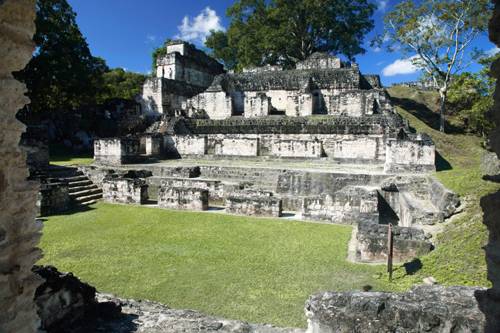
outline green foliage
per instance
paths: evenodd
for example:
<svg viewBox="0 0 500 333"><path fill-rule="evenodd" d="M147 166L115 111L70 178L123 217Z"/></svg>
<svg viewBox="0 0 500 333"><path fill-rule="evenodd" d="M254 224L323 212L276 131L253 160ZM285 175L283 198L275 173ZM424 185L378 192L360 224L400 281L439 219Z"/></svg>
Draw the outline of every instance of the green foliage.
<svg viewBox="0 0 500 333"><path fill-rule="evenodd" d="M107 100L116 98L133 100L135 96L141 93L142 86L146 78L146 76L142 74L125 71L123 68L115 68L103 74L103 86L98 96L98 103L103 103Z"/></svg>
<svg viewBox="0 0 500 333"><path fill-rule="evenodd" d="M158 301L175 308L188 308L227 318L235 318L252 322L266 322L281 326L302 327L306 325L303 308L308 295L323 290L361 290L364 285L371 285L378 291L387 287L386 280L377 280L384 267L352 264L346 261L348 243L353 228L344 226L204 213L174 211L125 205L97 204L89 211L67 215L49 217L45 223L41 247L45 253L42 263L56 265L61 271L70 271L102 292L109 292L125 297Z"/></svg>
<svg viewBox="0 0 500 333"><path fill-rule="evenodd" d="M231 70L236 68L237 63L237 57L236 50L230 47L227 34L222 31L211 31L211 33L208 37L205 43L206 47L212 50L211 53L212 56L220 61L224 64L226 68Z"/></svg>
<svg viewBox="0 0 500 333"><path fill-rule="evenodd" d="M305 59L314 52L323 52L343 54L351 60L356 55L366 52L362 47L364 37L374 26L371 17L376 6L366 0L274 0L270 1L260 0L238 0L226 12L231 21L228 32L212 32L207 41L206 46L212 49L212 53L220 60L227 63L228 67L234 67L238 69L251 66L259 66L267 64L278 64L291 67L297 62Z"/></svg>
<svg viewBox="0 0 500 333"><path fill-rule="evenodd" d="M493 105L493 94L496 80L489 75L491 65L496 59L500 58L500 53L495 56L481 59L480 62L484 68L478 73L473 73L465 72L454 77L448 94L448 110L461 118L464 123L464 127L469 131L484 136L486 136L493 127L493 122L488 118L488 113L491 109Z"/></svg>
<svg viewBox="0 0 500 333"><path fill-rule="evenodd" d="M108 70L104 60L92 56L85 39L82 35L76 23L76 15L66 0L39 0L37 3L36 32L33 39L37 46L34 56L24 70L16 76L26 83L28 88L28 95L31 99L30 109L37 112L78 108L83 105L92 103L102 84L102 74Z"/></svg>

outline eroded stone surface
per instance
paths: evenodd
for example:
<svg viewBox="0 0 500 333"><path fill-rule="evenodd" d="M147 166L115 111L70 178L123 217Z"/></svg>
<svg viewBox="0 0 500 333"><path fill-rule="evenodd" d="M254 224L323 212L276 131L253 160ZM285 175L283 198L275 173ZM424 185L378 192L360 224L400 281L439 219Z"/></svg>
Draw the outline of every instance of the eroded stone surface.
<svg viewBox="0 0 500 333"><path fill-rule="evenodd" d="M405 293L357 292L347 292L343 293L329 292L314 295L310 297L306 304L306 315L308 319L308 333L389 332L437 332L448 333L483 332L486 318L479 308L477 298L481 298L485 290L465 287L418 286Z"/></svg>
<svg viewBox="0 0 500 333"><path fill-rule="evenodd" d="M22 70L31 57L34 47L32 37L35 30L35 0L5 0L0 2L0 63L0 214L0 331L21 333L36 332L38 321L33 300L34 292L40 281L31 271L31 267L39 258L41 253L37 246L40 236L41 224L35 222L37 187L35 183L26 181L29 175L26 163L26 154L19 147L21 134L26 128L14 116L30 100L24 95L27 87L13 78L12 72Z"/></svg>

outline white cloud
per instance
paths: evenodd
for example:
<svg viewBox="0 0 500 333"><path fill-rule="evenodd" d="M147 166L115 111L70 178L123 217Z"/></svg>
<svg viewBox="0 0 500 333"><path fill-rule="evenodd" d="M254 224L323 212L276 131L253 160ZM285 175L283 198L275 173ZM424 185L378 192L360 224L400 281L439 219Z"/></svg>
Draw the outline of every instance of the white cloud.
<svg viewBox="0 0 500 333"><path fill-rule="evenodd" d="M200 42L204 43L211 30L225 30L221 23L220 17L217 15L216 11L212 10L210 7L206 7L198 16L192 18L185 16L180 26L178 26L179 34L174 37L180 39L187 41Z"/></svg>
<svg viewBox="0 0 500 333"><path fill-rule="evenodd" d="M398 59L392 63L387 66L382 70L382 74L387 77L405 74L411 74L415 73L419 71L418 67L413 64L413 62L415 58L415 56L410 58L404 59Z"/></svg>
<svg viewBox="0 0 500 333"><path fill-rule="evenodd" d="M389 0L377 0L378 10L384 12L386 10Z"/></svg>
<svg viewBox="0 0 500 333"><path fill-rule="evenodd" d="M374 47L373 50L374 52L378 53L382 51L383 50L379 47Z"/></svg>
<svg viewBox="0 0 500 333"><path fill-rule="evenodd" d="M495 47L491 49L487 51L486 50L486 54L491 57L492 56L493 56L500 52L500 48L499 47Z"/></svg>

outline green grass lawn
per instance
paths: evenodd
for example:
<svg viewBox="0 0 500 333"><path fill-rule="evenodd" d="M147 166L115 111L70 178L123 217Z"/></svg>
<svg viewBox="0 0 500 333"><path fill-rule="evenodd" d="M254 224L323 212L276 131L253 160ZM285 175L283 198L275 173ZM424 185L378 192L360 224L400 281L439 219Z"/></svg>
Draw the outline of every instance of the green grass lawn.
<svg viewBox="0 0 500 333"><path fill-rule="evenodd" d="M67 215L49 217L45 224L41 247L45 254L42 264L53 264L63 271L70 271L102 292L109 292L125 297L158 301L175 308L195 309L210 314L253 322L265 322L283 326L305 327L306 322L303 312L304 303L310 294L323 290L361 290L364 285L371 285L377 290L388 289L385 278L379 278L384 267L352 264L346 261L347 245L351 235L351 227L281 220L250 218L208 213L181 212L134 206L113 205L100 203L88 211Z"/></svg>

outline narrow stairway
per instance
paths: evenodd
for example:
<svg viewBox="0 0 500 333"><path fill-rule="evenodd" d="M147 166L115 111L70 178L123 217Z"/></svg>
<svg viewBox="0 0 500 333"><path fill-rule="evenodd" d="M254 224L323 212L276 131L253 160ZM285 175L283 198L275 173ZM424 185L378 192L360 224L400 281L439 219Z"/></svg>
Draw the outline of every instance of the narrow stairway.
<svg viewBox="0 0 500 333"><path fill-rule="evenodd" d="M69 193L73 206L77 208L82 206L86 206L94 204L103 197L102 190L80 171L76 168L72 167L51 166L48 173L50 178L57 179L62 182L67 182L69 187Z"/></svg>

